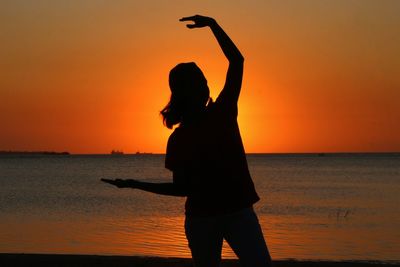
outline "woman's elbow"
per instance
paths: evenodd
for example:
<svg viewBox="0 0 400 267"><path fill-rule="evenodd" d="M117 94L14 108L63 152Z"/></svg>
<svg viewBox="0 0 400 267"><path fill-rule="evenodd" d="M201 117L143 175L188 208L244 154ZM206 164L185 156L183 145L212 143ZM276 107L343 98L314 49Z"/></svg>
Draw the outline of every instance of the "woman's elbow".
<svg viewBox="0 0 400 267"><path fill-rule="evenodd" d="M244 58L241 54L237 54L239 55L236 55L229 60L230 63L241 64L245 63L244 62Z"/></svg>
<svg viewBox="0 0 400 267"><path fill-rule="evenodd" d="M239 55L234 57L230 59L229 60L229 64L232 66L243 68L244 62L244 57L241 55Z"/></svg>

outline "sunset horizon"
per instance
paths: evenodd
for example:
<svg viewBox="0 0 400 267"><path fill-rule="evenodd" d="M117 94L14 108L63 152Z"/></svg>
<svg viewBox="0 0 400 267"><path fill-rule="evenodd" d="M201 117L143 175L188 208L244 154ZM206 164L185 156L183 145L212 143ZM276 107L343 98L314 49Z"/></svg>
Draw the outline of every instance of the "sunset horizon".
<svg viewBox="0 0 400 267"><path fill-rule="evenodd" d="M142 150L134 151L112 150L107 152L93 153L75 153L68 150L61 150L57 151L53 150L33 150L35 151L27 150L0 150L0 154L35 154L39 155L43 154L52 155L111 155L113 154L125 156L128 155L164 155L167 153L163 152L141 151ZM335 151L331 152L319 151L311 151L309 152L246 152L246 155L258 155L256 154L265 155L315 155L319 156L332 155L367 155L371 154L394 155L400 154L400 151Z"/></svg>
<svg viewBox="0 0 400 267"><path fill-rule="evenodd" d="M223 86L227 64L217 44L206 29L187 31L178 19L187 14L205 14L215 16L240 47L245 59L243 86L240 99L238 120L246 152L251 153L283 153L332 152L389 152L400 151L400 88L400 52L400 19L395 10L399 10L400 2L391 1L333 2L282 3L254 1L232 4L224 0L218 4L208 1L198 5L190 1L183 5L171 2L141 3L120 0L115 3L90 1L85 3L49 2L27 2L23 5L10 1L0 3L2 22L0 29L2 33L0 76L0 150L57 151L91 154L108 153L115 148L132 154L137 151L164 153L167 139L172 132L163 125L159 112L169 100L168 72L179 62L196 62L203 71L208 81L212 96L215 100Z"/></svg>

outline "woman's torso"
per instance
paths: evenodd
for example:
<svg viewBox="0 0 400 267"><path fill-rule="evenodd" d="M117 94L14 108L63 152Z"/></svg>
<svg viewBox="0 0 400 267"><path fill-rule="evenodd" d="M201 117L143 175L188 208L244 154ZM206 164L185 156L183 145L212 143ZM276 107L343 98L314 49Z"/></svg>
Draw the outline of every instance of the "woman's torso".
<svg viewBox="0 0 400 267"><path fill-rule="evenodd" d="M208 106L202 117L194 123L188 124L183 124L172 133L168 141L166 160L166 167L174 172L178 170L184 174L185 184L188 194L186 204L186 215L191 216L210 216L232 212L250 206L259 200L250 175L236 117L237 116L216 104Z"/></svg>

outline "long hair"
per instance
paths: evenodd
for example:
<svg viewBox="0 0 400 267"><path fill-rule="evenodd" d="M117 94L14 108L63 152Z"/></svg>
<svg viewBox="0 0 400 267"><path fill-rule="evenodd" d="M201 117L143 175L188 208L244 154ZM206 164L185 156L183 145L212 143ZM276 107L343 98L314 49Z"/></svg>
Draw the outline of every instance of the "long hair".
<svg viewBox="0 0 400 267"><path fill-rule="evenodd" d="M205 99L206 104L209 97L209 90L207 85L207 81L199 67L195 63L191 62L189 63L180 63L171 70L169 74L169 85L171 92L170 100L160 113L162 115L164 124L167 128L172 129L174 125L181 123L184 114L188 106L200 103Z"/></svg>
<svg viewBox="0 0 400 267"><path fill-rule="evenodd" d="M181 101L178 100L178 97L173 94L172 93L169 101L165 107L160 111L161 116L162 114L163 122L164 124L167 128L172 129L174 125L180 123L182 120L182 105Z"/></svg>

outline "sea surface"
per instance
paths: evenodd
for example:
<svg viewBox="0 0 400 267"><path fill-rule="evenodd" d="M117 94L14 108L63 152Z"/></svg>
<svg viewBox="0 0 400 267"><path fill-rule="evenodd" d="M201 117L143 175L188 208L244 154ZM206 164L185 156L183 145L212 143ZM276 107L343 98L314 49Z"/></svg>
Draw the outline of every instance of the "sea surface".
<svg viewBox="0 0 400 267"><path fill-rule="evenodd" d="M22 155L1 155L0 160L0 253L42 253L161 256L178 257L191 257L183 231L184 211L184 198L157 195L132 189L119 189L101 182L99 178L133 178L151 182L162 182L171 181L171 173L164 168L164 155ZM400 155L260 155L247 155L251 174L261 199L255 206L259 219L273 259L379 260L400 262ZM223 258L235 258L234 252L224 243Z"/></svg>

